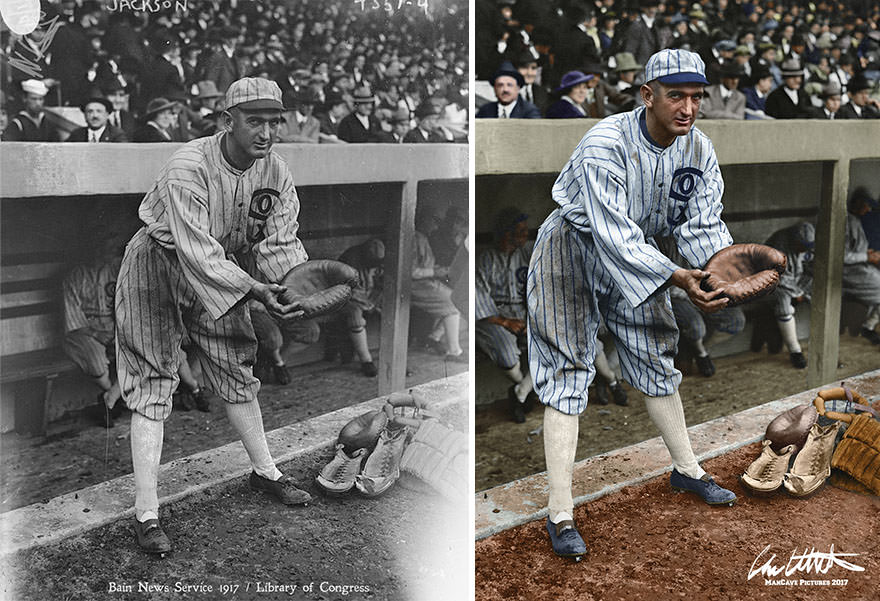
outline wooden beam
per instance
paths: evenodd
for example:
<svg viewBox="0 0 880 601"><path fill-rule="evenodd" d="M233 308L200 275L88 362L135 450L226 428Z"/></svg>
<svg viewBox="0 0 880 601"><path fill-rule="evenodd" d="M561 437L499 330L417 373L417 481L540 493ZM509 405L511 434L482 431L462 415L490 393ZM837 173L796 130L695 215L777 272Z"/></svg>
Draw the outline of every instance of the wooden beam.
<svg viewBox="0 0 880 601"><path fill-rule="evenodd" d="M808 387L817 387L832 383L836 376L839 351L839 331L842 287L842 278L846 214L846 200L849 184L849 160L823 162L821 205L816 227L816 239L814 265L814 279L812 291L810 341L808 352Z"/></svg>
<svg viewBox="0 0 880 601"><path fill-rule="evenodd" d="M403 389L405 385L410 309L413 242L418 185L418 181L408 181L402 185L399 201L395 203L388 225L383 290L383 305L381 321L379 372L379 396Z"/></svg>

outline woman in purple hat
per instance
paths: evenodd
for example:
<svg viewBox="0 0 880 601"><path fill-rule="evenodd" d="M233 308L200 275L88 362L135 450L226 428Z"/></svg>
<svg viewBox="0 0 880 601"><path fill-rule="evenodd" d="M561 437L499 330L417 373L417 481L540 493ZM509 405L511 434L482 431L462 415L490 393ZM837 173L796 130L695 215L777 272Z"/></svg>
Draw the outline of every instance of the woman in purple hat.
<svg viewBox="0 0 880 601"><path fill-rule="evenodd" d="M595 77L591 74L587 75L579 71L570 71L563 76L559 87L554 90L554 94L559 95L559 99L548 108L545 117L550 118L583 118L587 116L582 104L586 99L588 87L587 83Z"/></svg>

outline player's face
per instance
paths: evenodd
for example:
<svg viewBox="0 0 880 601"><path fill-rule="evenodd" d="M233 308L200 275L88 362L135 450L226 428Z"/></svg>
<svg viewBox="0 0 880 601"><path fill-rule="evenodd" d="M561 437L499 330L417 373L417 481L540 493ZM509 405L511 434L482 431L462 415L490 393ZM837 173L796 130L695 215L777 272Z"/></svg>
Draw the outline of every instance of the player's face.
<svg viewBox="0 0 880 601"><path fill-rule="evenodd" d="M281 112L277 110L244 111L235 109L230 112L232 119L230 134L233 145L237 148L238 152L252 159L262 158L268 155L276 139L281 120Z"/></svg>
<svg viewBox="0 0 880 601"><path fill-rule="evenodd" d="M109 114L106 108L103 104L97 102L93 102L85 105L85 119L90 129L97 130L104 126L109 118Z"/></svg>
<svg viewBox="0 0 880 601"><path fill-rule="evenodd" d="M512 241L516 248L520 248L526 244L528 240L528 224L524 221L520 221L515 227L512 233Z"/></svg>
<svg viewBox="0 0 880 601"><path fill-rule="evenodd" d="M500 76L496 78L494 85L494 90L499 102L503 105L509 104L515 100L519 93L519 87L515 78L511 76Z"/></svg>
<svg viewBox="0 0 880 601"><path fill-rule="evenodd" d="M659 144L666 145L671 144L675 137L687 134L693 125L697 115L704 92L704 86L700 84L679 84L668 86L656 82L655 86L643 85L641 90L648 113L648 124L650 133Z"/></svg>

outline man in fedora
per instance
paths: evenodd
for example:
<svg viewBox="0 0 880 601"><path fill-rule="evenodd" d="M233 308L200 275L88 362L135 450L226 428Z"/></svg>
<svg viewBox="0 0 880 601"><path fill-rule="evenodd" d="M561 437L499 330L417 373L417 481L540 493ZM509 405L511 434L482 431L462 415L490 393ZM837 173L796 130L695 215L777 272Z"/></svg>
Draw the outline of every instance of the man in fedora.
<svg viewBox="0 0 880 601"><path fill-rule="evenodd" d="M129 94L126 88L118 78L114 77L102 87L104 97L111 102L112 108L108 117L108 121L109 125L121 129L129 140L132 139L134 132L137 128L137 121L129 109Z"/></svg>
<svg viewBox="0 0 880 601"><path fill-rule="evenodd" d="M635 107L635 98L630 94L622 93L604 79L605 69L601 63L589 63L581 70L587 75L593 75L592 79L587 82L587 98L583 105L588 117L601 119L614 113L630 110Z"/></svg>
<svg viewBox="0 0 880 601"><path fill-rule="evenodd" d="M381 125L373 113L376 99L368 87L360 87L353 91L354 112L343 118L338 127L338 136L341 140L351 143L367 143L380 141Z"/></svg>
<svg viewBox="0 0 880 601"><path fill-rule="evenodd" d="M516 68L524 78L524 84L520 90L519 94L520 98L537 106L539 110L542 114L550 104L550 99L548 91L544 86L537 83L538 65L537 59L528 51L524 51L514 62Z"/></svg>
<svg viewBox="0 0 880 601"><path fill-rule="evenodd" d="M754 85L748 87L743 90L746 99L745 118L750 120L763 119L770 119L765 110L767 97L772 89L774 80L771 71L765 67L758 67L753 73L753 77Z"/></svg>
<svg viewBox="0 0 880 601"><path fill-rule="evenodd" d="M232 82L238 79L241 74L241 69L236 51L240 31L230 26L215 29L209 32L208 41L212 46L212 50L203 54L204 58L197 71L201 80L212 80L220 92L224 93Z"/></svg>
<svg viewBox="0 0 880 601"><path fill-rule="evenodd" d="M631 24L627 30L623 49L632 55L636 61L643 64L655 53L660 50L660 44L658 26L654 24L658 13L659 0L639 0L639 17Z"/></svg>
<svg viewBox="0 0 880 601"><path fill-rule="evenodd" d="M540 110L535 105L520 98L519 92L525 82L521 73L513 67L511 62L505 61L493 75L490 82L493 86L497 100L483 105L476 113L475 118L541 118Z"/></svg>
<svg viewBox="0 0 880 601"><path fill-rule="evenodd" d="M58 141L59 138L56 127L49 122L43 109L45 98L49 90L44 81L33 79L21 81L23 96L24 109L11 119L2 135L2 141L22 141L39 142Z"/></svg>
<svg viewBox="0 0 880 601"><path fill-rule="evenodd" d="M814 110L814 118L831 120L841 118L839 114L841 103L841 89L837 82L832 81L827 83L823 88L821 95L823 106Z"/></svg>
<svg viewBox="0 0 880 601"><path fill-rule="evenodd" d="M348 113L348 107L344 97L337 92L331 91L326 92L326 99L323 106L323 111L319 117L321 125L319 137L321 143L345 143L345 141L340 139L338 135L341 122Z"/></svg>
<svg viewBox="0 0 880 601"><path fill-rule="evenodd" d="M81 108L87 125L73 131L68 138L67 142L90 142L94 143L105 142L128 142L128 138L123 130L108 124L109 116L114 106L108 99L98 96L92 96L85 101Z"/></svg>
<svg viewBox="0 0 880 601"><path fill-rule="evenodd" d="M403 143L411 128L411 118L409 110L406 107L400 106L393 112L391 119L392 132L391 133L394 143Z"/></svg>
<svg viewBox="0 0 880 601"><path fill-rule="evenodd" d="M738 90L739 82L744 75L742 67L735 62L729 62L722 65L719 73L720 83L705 87L705 94L700 105L699 118L712 119L734 119L741 120L745 119L746 98L744 94Z"/></svg>
<svg viewBox="0 0 880 601"><path fill-rule="evenodd" d="M625 52L615 55L615 67L613 71L616 75L618 79L615 85L617 91L631 96L635 98L638 94L639 86L635 86L635 78L644 65L637 63L632 53Z"/></svg>
<svg viewBox="0 0 880 601"><path fill-rule="evenodd" d="M781 66L783 84L768 95L765 106L766 114L777 119L798 119L809 118L813 111L809 95L802 89L803 77L803 69L798 59L786 59Z"/></svg>
<svg viewBox="0 0 880 601"><path fill-rule="evenodd" d="M415 115L418 125L407 133L403 141L406 143L443 143L448 141L444 135L438 131L441 110L438 104L425 100L416 108Z"/></svg>
<svg viewBox="0 0 880 601"><path fill-rule="evenodd" d="M863 74L858 74L850 80L847 86L847 91L850 101L840 109L839 119L875 119L880 118L880 104L876 99L870 98L869 93L871 85Z"/></svg>
<svg viewBox="0 0 880 601"><path fill-rule="evenodd" d="M145 122L133 135L132 142L170 142L174 141L170 131L174 124L174 114L179 104L165 98L160 97L152 99L147 105L144 116Z"/></svg>
<svg viewBox="0 0 880 601"><path fill-rule="evenodd" d="M317 95L313 89L306 87L296 90L291 89L283 94L285 105L291 108L283 113L283 122L279 128L278 137L278 142L301 143L319 143L321 124L313 114L314 106L318 103Z"/></svg>

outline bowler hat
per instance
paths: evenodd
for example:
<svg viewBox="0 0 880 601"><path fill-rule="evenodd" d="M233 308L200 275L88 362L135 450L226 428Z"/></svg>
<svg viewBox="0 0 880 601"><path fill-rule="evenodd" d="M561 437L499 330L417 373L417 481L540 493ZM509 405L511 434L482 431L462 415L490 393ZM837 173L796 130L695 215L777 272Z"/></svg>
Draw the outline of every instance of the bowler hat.
<svg viewBox="0 0 880 601"><path fill-rule="evenodd" d="M519 87L523 87L525 83L523 77L510 61L504 61L499 68L492 76L490 80L490 84L494 85L497 78L504 76L511 77L515 79Z"/></svg>
<svg viewBox="0 0 880 601"><path fill-rule="evenodd" d="M872 88L871 84L864 75L860 73L851 78L847 85L847 92L852 93L858 92L863 90L867 90Z"/></svg>
<svg viewBox="0 0 880 601"><path fill-rule="evenodd" d="M429 100L425 100L416 108L415 112L415 116L420 119L430 116L437 115L441 113L439 106Z"/></svg>
<svg viewBox="0 0 880 601"><path fill-rule="evenodd" d="M727 62L722 65L719 76L722 78L740 78L744 77L744 71L743 67L735 62Z"/></svg>
<svg viewBox="0 0 880 601"><path fill-rule="evenodd" d="M595 76L591 74L587 75L580 71L574 70L575 71L570 71L564 74L558 87L553 91L556 93L562 93L567 91L579 84L592 80Z"/></svg>
<svg viewBox="0 0 880 601"><path fill-rule="evenodd" d="M85 113L87 105L94 103L98 103L104 106L109 113L114 111L113 106L111 102L105 97L96 95L93 95L83 102L80 107L84 114Z"/></svg>

